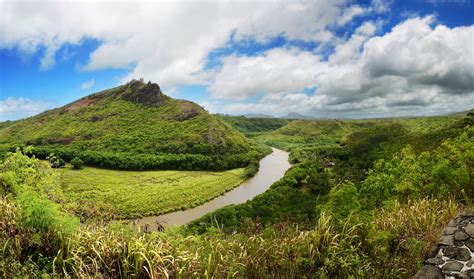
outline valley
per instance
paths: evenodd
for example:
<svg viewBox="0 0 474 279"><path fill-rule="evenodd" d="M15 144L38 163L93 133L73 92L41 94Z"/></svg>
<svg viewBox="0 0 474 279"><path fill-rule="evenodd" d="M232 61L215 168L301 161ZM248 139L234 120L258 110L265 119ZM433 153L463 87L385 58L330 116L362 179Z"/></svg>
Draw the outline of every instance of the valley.
<svg viewBox="0 0 474 279"><path fill-rule="evenodd" d="M420 269L444 227L458 213L473 209L474 115L471 111L445 116L346 120L336 119L295 119L261 118L210 114L196 105L167 97L153 84L134 81L30 118L0 125L1 159L0 241L3 246L2 275L34 273L59 274L63 276L160 277L164 274L180 274L172 277L188 277L194 274L208 274L218 278L229 276L258 278L268 276L340 278L350 277L399 278L414 274Z"/></svg>
<svg viewBox="0 0 474 279"><path fill-rule="evenodd" d="M274 183L283 177L285 173L291 166L288 161L288 153L277 149L273 148L273 152L262 159L259 163L259 171L253 176L246 180L236 188L197 207L181 211L172 212L165 215L144 217L136 220L137 225L154 229L159 224L162 226L186 225L186 224L218 209L231 205L235 205L245 203L258 195L263 193Z"/></svg>
<svg viewBox="0 0 474 279"><path fill-rule="evenodd" d="M354 279L474 279L474 0L283 0L181 1L151 0L91 1L64 0L0 0L0 278L195 279Z"/></svg>

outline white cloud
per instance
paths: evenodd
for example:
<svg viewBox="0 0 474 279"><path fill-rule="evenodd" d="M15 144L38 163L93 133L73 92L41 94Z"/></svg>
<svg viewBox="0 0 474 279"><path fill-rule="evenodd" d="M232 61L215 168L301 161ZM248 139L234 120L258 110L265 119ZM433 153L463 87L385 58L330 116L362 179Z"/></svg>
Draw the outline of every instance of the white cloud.
<svg viewBox="0 0 474 279"><path fill-rule="evenodd" d="M21 97L17 98L13 97L9 97L0 101L0 121L10 120L14 119L18 119L34 115L52 107L51 103L43 101L37 101L26 98Z"/></svg>
<svg viewBox="0 0 474 279"><path fill-rule="evenodd" d="M346 42L339 43L327 61L321 61L317 55L296 49L274 49L256 57L239 57L231 56L223 60L223 65L210 87L212 94L236 99L255 96L262 92L266 92L265 98L254 104L236 103L224 106L218 105L213 106L236 112L247 109L253 112L275 112L292 111L305 112L315 115L342 115L359 117L381 114L385 115L442 113L473 108L474 99L474 26L451 28L441 25L436 25L433 17L407 19L382 36L371 37L376 29L376 24L369 22L362 24ZM314 96L295 93L298 98L290 99L291 92L298 92L311 87L316 87Z"/></svg>
<svg viewBox="0 0 474 279"><path fill-rule="evenodd" d="M272 49L259 56L239 56L231 55L222 60L223 65L216 75L213 83L209 86L209 90L214 98L243 99L264 93L268 94L302 90L307 87L311 87L315 85L315 75L320 65L320 57L310 52L293 49Z"/></svg>
<svg viewBox="0 0 474 279"><path fill-rule="evenodd" d="M92 79L91 80L83 82L80 86L80 88L84 90L89 89L93 87L95 83L95 81L96 80Z"/></svg>
<svg viewBox="0 0 474 279"><path fill-rule="evenodd" d="M382 13L387 12L390 7L393 3L393 0L372 0L371 7L370 5L369 12L371 12Z"/></svg>
<svg viewBox="0 0 474 279"><path fill-rule="evenodd" d="M358 17L369 14L379 14L387 12L389 8L392 4L392 0L372 0L370 5L366 7L361 6L356 4L346 8L340 17L338 17L337 24L344 25L352 21L356 17Z"/></svg>
<svg viewBox="0 0 474 279"><path fill-rule="evenodd" d="M176 88L180 85L193 84L205 85L214 99L205 104L211 108L227 108L231 111L252 110L263 112L296 110L316 114L343 113L347 115L386 113L426 112L445 111L468 108L473 99L474 85L474 26L451 28L437 24L434 17L413 18L396 25L389 33L373 37L380 28L381 22L365 22L346 38L336 38L330 28L348 24L356 17L388 11L391 1L373 0L369 6L356 5L347 0L325 1L208 1L197 3L190 1L99 2L15 1L0 1L0 48L16 48L27 54L41 52L40 69L46 70L54 66L58 50L66 44L79 44L86 38L96 39L101 43L80 68L86 71L124 67L131 70L122 80L141 77L159 83L164 88ZM227 45L230 39L242 42L250 38L260 42L265 42L277 35L289 39L333 45L334 51L326 61L316 51L308 51L288 46L272 49L250 56L230 55L221 59L222 64L218 69L205 70L209 52ZM247 99L263 95L260 101L249 105ZM309 88L315 88L315 95L304 94ZM228 106L225 99L241 101Z"/></svg>
<svg viewBox="0 0 474 279"><path fill-rule="evenodd" d="M307 1L206 1L202 2L182 1L142 1L138 2L82 1L0 1L0 9L2 13L0 25L0 47L17 48L24 52L31 53L42 50L41 69L46 70L54 66L56 53L63 44L79 44L86 38L94 38L101 42L99 47L91 53L89 61L85 61L82 70L93 70L114 68L131 67L131 71L123 80L140 77L158 82L166 86L173 86L185 84L202 84L206 82L201 75L209 52L225 45L233 35L234 40L243 40L254 37L257 41L265 41L279 34L291 40L320 41L331 41L334 37L328 28L336 23L340 15L347 14L347 0L327 1L323 0Z"/></svg>
<svg viewBox="0 0 474 279"><path fill-rule="evenodd" d="M336 45L334 53L330 56L329 61L329 65L346 64L358 60L360 55L360 49L363 44L374 34L377 28L376 24L372 22L366 22L359 26L349 40L345 42L340 43Z"/></svg>
<svg viewBox="0 0 474 279"><path fill-rule="evenodd" d="M366 11L359 5L353 5L351 6L345 10L341 17L340 16L337 22L340 25L344 25L351 21L354 17L364 14Z"/></svg>
<svg viewBox="0 0 474 279"><path fill-rule="evenodd" d="M41 57L40 62L40 68L43 72L44 71L51 69L55 64L56 63L55 58L56 52L58 51L59 47L58 43L54 42L55 43L52 43L45 49L43 57Z"/></svg>
<svg viewBox="0 0 474 279"><path fill-rule="evenodd" d="M411 19L393 28L392 32L380 37L376 37L368 41L365 45L361 60L364 65L364 69L374 78L391 75L401 77L411 84L441 87L446 94L460 94L474 91L474 48L474 26L453 28L449 28L443 25L431 26L434 22L433 17Z"/></svg>

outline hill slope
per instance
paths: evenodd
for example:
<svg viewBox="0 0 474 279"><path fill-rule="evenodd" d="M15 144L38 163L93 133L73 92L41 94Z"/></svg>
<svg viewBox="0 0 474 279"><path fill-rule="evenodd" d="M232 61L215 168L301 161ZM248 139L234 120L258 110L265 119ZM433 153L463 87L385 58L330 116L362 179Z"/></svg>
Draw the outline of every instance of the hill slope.
<svg viewBox="0 0 474 279"><path fill-rule="evenodd" d="M140 82L134 80L124 85L97 93L81 99L60 108L54 109L24 120L18 121L0 130L0 145L5 149L20 145L34 145L37 156L46 156L51 152L59 153L67 160L79 155L87 164L127 169L163 168L182 169L223 169L244 166L259 156L261 150L232 127L206 112L203 108L192 102L173 99L163 94L157 84ZM217 156L221 159L215 162Z"/></svg>
<svg viewBox="0 0 474 279"><path fill-rule="evenodd" d="M217 115L220 119L229 124L244 134L248 137L254 137L258 135L276 130L286 125L292 121L288 119L274 118L253 117L241 116Z"/></svg>

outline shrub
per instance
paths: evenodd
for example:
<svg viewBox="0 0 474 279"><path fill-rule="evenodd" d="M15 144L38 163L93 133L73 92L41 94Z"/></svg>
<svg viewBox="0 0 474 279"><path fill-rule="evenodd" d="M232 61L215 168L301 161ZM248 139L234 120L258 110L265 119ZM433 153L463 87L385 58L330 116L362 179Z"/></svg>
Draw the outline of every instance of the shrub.
<svg viewBox="0 0 474 279"><path fill-rule="evenodd" d="M71 161L71 163L74 169L81 169L83 165L83 161L78 157L74 157Z"/></svg>
<svg viewBox="0 0 474 279"><path fill-rule="evenodd" d="M248 165L246 169L245 170L244 176L245 175L247 177L251 177L255 176L258 171L258 167L259 168L257 164L251 163L252 164Z"/></svg>
<svg viewBox="0 0 474 279"><path fill-rule="evenodd" d="M46 158L49 162L51 167L54 168L60 168L65 166L65 161L58 155L54 155L56 154L52 153Z"/></svg>

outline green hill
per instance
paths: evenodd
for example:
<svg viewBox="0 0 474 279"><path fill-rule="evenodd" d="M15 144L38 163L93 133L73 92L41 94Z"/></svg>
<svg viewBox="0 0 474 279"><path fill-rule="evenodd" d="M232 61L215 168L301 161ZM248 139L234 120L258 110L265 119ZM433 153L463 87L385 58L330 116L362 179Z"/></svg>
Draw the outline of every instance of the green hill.
<svg viewBox="0 0 474 279"><path fill-rule="evenodd" d="M276 130L286 125L293 120L279 118L259 117L234 116L226 115L216 115L222 120L227 123L231 125L244 134L249 137L253 137L272 131Z"/></svg>
<svg viewBox="0 0 474 279"><path fill-rule="evenodd" d="M229 125L212 115L193 102L173 99L163 94L158 85L134 80L126 84L85 97L62 107L44 112L36 116L4 125L0 132L0 146L3 151L12 149L21 145L33 145L37 156L44 157L53 152L68 160L78 156L89 165L126 169L226 169L244 166L257 159L263 154L262 150Z"/></svg>
<svg viewBox="0 0 474 279"><path fill-rule="evenodd" d="M427 133L438 133L446 127L453 125L463 119L467 115L459 113L455 115L443 116L420 117L404 118L389 118L350 120L329 119L325 120L293 120L286 125L269 132L256 135L255 140L269 145L278 147L287 150L291 150L297 147L306 147L304 148L327 146L335 146L348 141L346 137L352 133L381 125L397 124L403 126L407 133L417 136ZM235 125L238 130L239 128L234 122L228 121L230 124ZM253 120L246 120L250 122Z"/></svg>

